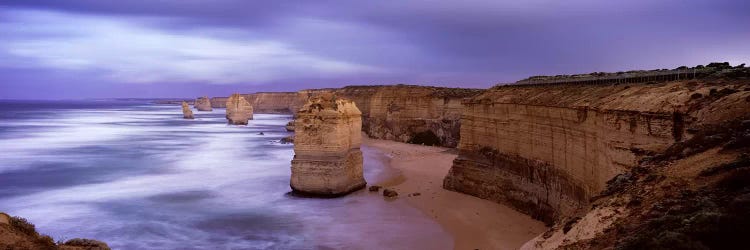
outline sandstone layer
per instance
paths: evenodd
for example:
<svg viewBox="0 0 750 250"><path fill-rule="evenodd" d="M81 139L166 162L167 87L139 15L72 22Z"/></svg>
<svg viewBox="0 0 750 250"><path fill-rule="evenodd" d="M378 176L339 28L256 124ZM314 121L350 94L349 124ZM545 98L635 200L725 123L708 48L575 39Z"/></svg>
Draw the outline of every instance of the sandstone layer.
<svg viewBox="0 0 750 250"><path fill-rule="evenodd" d="M696 132L690 139L674 144L662 153L640 160L638 165L608 181L605 190L592 199L592 203L584 214L562 218L555 226L524 245L522 249L720 249L742 249L750 232L750 119L750 105L746 105L746 111L730 113L734 116L718 124L704 124L690 129ZM746 90L745 99L750 95Z"/></svg>
<svg viewBox="0 0 750 250"><path fill-rule="evenodd" d="M229 124L238 125L246 125L249 120L253 119L253 106L248 102L239 94L233 94L227 99L226 104L226 118Z"/></svg>
<svg viewBox="0 0 750 250"><path fill-rule="evenodd" d="M294 104L298 102L298 96L296 92L259 92L248 95L246 98L253 106L258 113L285 114L291 114L295 113Z"/></svg>
<svg viewBox="0 0 750 250"><path fill-rule="evenodd" d="M298 94L295 92L257 92L259 93L245 94L241 94L253 107L255 113L278 114L292 114L296 111L293 107L300 107L304 102L300 103L298 99ZM227 108L226 103L229 97L215 97L211 98L212 108Z"/></svg>
<svg viewBox="0 0 750 250"><path fill-rule="evenodd" d="M294 147L295 155L292 161L290 186L297 193L325 196L336 196L343 195L362 188L366 185L363 175L361 144L361 113L357 107L352 101L330 95L311 98L298 112L295 129Z"/></svg>
<svg viewBox="0 0 750 250"><path fill-rule="evenodd" d="M327 89L305 90L298 92L300 101L325 93L333 93L337 96L347 98L355 102L358 108L362 111L363 131L372 138L392 140L402 142L449 147L454 147L458 144L460 131L462 106L461 101L465 98L479 94L481 90L473 89L447 88L405 85L385 85L381 86L349 86L338 89Z"/></svg>
<svg viewBox="0 0 750 250"><path fill-rule="evenodd" d="M640 158L662 151L671 145L691 137L688 128L696 124L723 121L729 116L749 110L747 92L740 83L691 80L656 84L635 84L516 86L495 87L464 102L459 154L444 182L444 188L507 204L544 221L551 222L560 217L574 214L587 206L589 199L603 190L607 181L636 165Z"/></svg>
<svg viewBox="0 0 750 250"><path fill-rule="evenodd" d="M200 97L196 99L194 103L194 107L199 111L212 111L212 109L211 102L208 97L204 96L205 97Z"/></svg>
<svg viewBox="0 0 750 250"><path fill-rule="evenodd" d="M228 99L228 97L214 97L210 98L211 107L214 108L226 108L226 104Z"/></svg>
<svg viewBox="0 0 750 250"><path fill-rule="evenodd" d="M194 116L192 111L190 108L188 103L183 101L182 104L182 110L184 119L194 119Z"/></svg>

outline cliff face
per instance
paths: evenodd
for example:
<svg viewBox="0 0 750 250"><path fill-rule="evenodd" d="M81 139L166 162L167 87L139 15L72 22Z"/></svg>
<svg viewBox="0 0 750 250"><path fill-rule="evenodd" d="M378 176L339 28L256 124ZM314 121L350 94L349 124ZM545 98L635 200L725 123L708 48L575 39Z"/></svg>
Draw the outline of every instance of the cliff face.
<svg viewBox="0 0 750 250"><path fill-rule="evenodd" d="M496 87L466 101L461 121L459 155L444 182L445 188L508 204L543 221L550 222L559 217L573 214L586 205L591 197L603 190L606 182L616 175L636 165L640 157L662 151L674 143L690 137L685 129L696 123L724 120L721 114L700 115L715 102L725 102L716 109L744 99L720 99L717 89L740 88L692 81L655 84L605 85L513 86ZM748 105L736 104L738 110Z"/></svg>
<svg viewBox="0 0 750 250"><path fill-rule="evenodd" d="M331 94L313 98L299 110L295 126L294 147L295 155L292 162L290 186L294 191L309 194L331 196L343 195L362 188L366 185L363 175L361 144L361 113L352 101L334 97Z"/></svg>
<svg viewBox="0 0 750 250"><path fill-rule="evenodd" d="M211 102L208 97L204 96L204 97L197 98L194 103L194 107L199 111L212 111L212 107Z"/></svg>
<svg viewBox="0 0 750 250"><path fill-rule="evenodd" d="M253 119L253 106L248 102L239 94L232 94L228 99L226 103L226 118L229 124L238 125L246 125L249 120Z"/></svg>
<svg viewBox="0 0 750 250"><path fill-rule="evenodd" d="M210 98L211 107L214 108L226 108L226 103L228 99L228 97L214 97Z"/></svg>
<svg viewBox="0 0 750 250"><path fill-rule="evenodd" d="M297 101L298 96L296 92L261 92L248 95L247 99L254 107L256 112L261 113L287 113L285 114L293 113L297 111L294 107L294 105Z"/></svg>
<svg viewBox="0 0 750 250"><path fill-rule="evenodd" d="M390 85L386 86L349 86L338 89L305 90L298 92L300 100L325 93L332 93L338 96L353 100L362 112L363 122L363 131L372 138L384 139L421 144L454 147L458 144L461 112L461 103L462 99L478 94L481 90L469 89L447 88L401 85Z"/></svg>

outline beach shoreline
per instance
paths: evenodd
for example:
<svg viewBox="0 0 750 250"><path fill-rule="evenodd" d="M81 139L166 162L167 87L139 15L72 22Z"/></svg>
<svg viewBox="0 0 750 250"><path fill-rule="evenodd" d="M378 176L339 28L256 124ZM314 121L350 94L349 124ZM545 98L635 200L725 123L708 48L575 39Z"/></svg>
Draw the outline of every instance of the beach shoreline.
<svg viewBox="0 0 750 250"><path fill-rule="evenodd" d="M384 165L396 172L393 176L382 181L370 183L370 186L375 185L394 190L400 195L395 199L404 199L409 204L437 222L440 226L454 238L454 249L517 249L525 243L547 230L543 223L503 205L464 194L446 190L442 188L442 181L457 155L454 149L409 144L385 140L372 139L363 136L363 144L368 147L379 151L386 156Z"/></svg>

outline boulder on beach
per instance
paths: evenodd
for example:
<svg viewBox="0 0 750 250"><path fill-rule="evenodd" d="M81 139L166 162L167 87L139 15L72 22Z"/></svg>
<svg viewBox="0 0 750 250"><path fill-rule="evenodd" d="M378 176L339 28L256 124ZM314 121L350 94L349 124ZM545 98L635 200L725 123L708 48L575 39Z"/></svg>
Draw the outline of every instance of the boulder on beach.
<svg viewBox="0 0 750 250"><path fill-rule="evenodd" d="M383 196L390 198L398 196L398 193L396 191L389 189L385 188L383 192Z"/></svg>
<svg viewBox="0 0 750 250"><path fill-rule="evenodd" d="M207 96L205 96L203 97L197 98L194 103L194 107L199 111L212 111L212 108L210 100Z"/></svg>
<svg viewBox="0 0 750 250"><path fill-rule="evenodd" d="M297 112L297 118L295 122L295 143L294 147L295 155L292 162L290 186L295 192L321 196L340 196L364 188L366 184L363 175L363 162L362 153L360 149L362 120L360 111L353 101L336 97L332 95L325 95L312 98Z"/></svg>
<svg viewBox="0 0 750 250"><path fill-rule="evenodd" d="M248 120L253 119L253 108L251 104L243 97L240 94L236 93L230 96L227 100L226 105L226 118L229 124L238 125L244 125L248 124Z"/></svg>
<svg viewBox="0 0 750 250"><path fill-rule="evenodd" d="M187 102L183 101L182 104L182 110L184 119L194 119L194 116L192 111L189 106Z"/></svg>

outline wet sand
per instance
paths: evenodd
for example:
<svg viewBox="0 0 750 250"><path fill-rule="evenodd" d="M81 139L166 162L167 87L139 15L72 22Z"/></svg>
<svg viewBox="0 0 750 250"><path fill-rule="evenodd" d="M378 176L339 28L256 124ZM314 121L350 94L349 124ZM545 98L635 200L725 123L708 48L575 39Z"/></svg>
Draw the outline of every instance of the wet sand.
<svg viewBox="0 0 750 250"><path fill-rule="evenodd" d="M525 243L546 230L544 224L514 210L506 206L471 196L442 189L442 180L449 170L456 155L455 150L445 148L416 145L376 139L363 138L363 145L378 150L388 157L388 165L397 172L394 176L383 181L370 183L370 185L378 185L396 190L399 194L397 199L404 200L438 222L453 237L455 249L517 249Z"/></svg>

